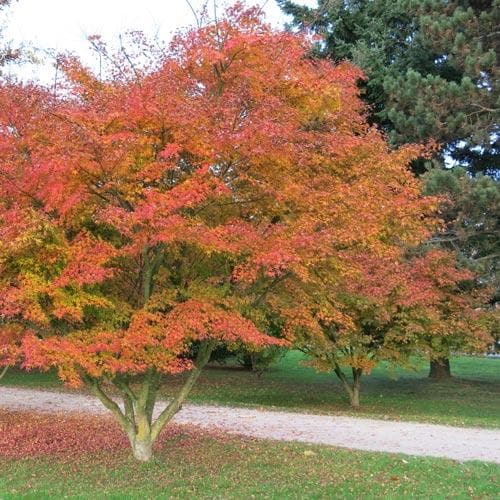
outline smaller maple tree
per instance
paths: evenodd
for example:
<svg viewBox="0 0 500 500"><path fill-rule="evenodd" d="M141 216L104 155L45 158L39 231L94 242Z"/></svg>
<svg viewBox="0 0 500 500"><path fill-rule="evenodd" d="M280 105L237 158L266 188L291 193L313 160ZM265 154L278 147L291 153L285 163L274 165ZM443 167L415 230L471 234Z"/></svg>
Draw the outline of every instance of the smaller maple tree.
<svg viewBox="0 0 500 500"><path fill-rule="evenodd" d="M484 350L491 340L480 305L484 303L486 290L481 291L464 288L463 283L472 281L473 273L457 266L456 254L441 250L431 250L421 255L410 257L401 251L400 255L350 255L348 272L322 268L321 279L325 284L301 320L290 324L291 336L299 348L312 357L310 364L320 370L333 371L341 382L353 407L360 407L361 377L383 361L402 366L411 366L411 356L417 355L432 358L447 356L452 352L475 352ZM349 367L353 375L350 381L343 370Z"/></svg>

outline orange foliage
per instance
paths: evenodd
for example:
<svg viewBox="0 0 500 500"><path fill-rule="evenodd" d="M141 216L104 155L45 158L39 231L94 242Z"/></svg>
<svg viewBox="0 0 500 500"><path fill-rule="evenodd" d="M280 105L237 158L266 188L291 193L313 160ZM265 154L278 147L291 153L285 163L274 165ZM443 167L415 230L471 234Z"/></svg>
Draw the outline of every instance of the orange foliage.
<svg viewBox="0 0 500 500"><path fill-rule="evenodd" d="M474 273L458 266L456 255L447 251L432 249L420 255L409 256L395 247L393 256L383 256L365 253L346 255L347 269L334 273L331 267L318 268L318 284L314 291L306 290L302 292L313 299L308 308L304 308L299 322L293 314L289 322L289 336L313 357L311 363L319 369L330 371L345 366L367 373L382 360L404 365L408 363L411 355L422 354L430 357L449 356L451 351L470 352L484 350L492 339L484 323L484 312L480 308L488 301L490 290L473 287Z"/></svg>
<svg viewBox="0 0 500 500"><path fill-rule="evenodd" d="M173 373L189 368L188 347L199 339L257 347L278 342L264 333L273 314L299 323L316 299L313 294L297 292L293 304L279 297L283 291L317 287L317 272L328 262L347 273L361 266L364 253L390 259L394 245L417 243L428 234L435 200L420 196L420 187L406 167L419 152L415 146L392 151L381 133L367 125L355 82L363 75L351 64L308 59L309 42L304 36L276 31L261 21L257 9L244 10L238 3L218 22L177 35L166 54L155 55L145 41L136 37L129 52L151 51L146 65L123 54L109 55L112 70L101 81L72 57L60 59L67 78L55 94L38 86L3 83L0 89L0 287L0 314L3 321L27 332L22 346L25 367L57 367L65 382L76 386L84 375L111 378L122 373L141 374L150 369ZM342 308L328 306L317 315L324 321L350 320ZM102 51L107 50L99 39L92 40Z"/></svg>

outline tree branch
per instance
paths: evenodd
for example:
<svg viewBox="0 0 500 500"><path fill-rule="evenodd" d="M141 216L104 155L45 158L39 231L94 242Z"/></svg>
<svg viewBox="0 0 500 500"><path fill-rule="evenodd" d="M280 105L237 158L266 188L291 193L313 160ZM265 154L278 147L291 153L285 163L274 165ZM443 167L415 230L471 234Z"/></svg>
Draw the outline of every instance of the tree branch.
<svg viewBox="0 0 500 500"><path fill-rule="evenodd" d="M197 14L190 1L191 0L185 0L194 16L196 24L198 28L201 28L201 23L199 18Z"/></svg>
<svg viewBox="0 0 500 500"><path fill-rule="evenodd" d="M100 400L107 409L111 411L118 421L122 427L125 432L129 435L132 430L131 427L131 422L127 418L124 413L116 402L111 399L102 389L99 384L97 380L92 378L88 376L84 376L84 381L90 386L91 390L96 397Z"/></svg>
<svg viewBox="0 0 500 500"><path fill-rule="evenodd" d="M347 379L345 375L340 367L336 362L335 364L334 371L337 376L342 383L345 389L351 398L352 398L353 394L353 390L349 384Z"/></svg>
<svg viewBox="0 0 500 500"><path fill-rule="evenodd" d="M195 365L184 385L179 392L174 400L172 400L162 412L152 426L151 433L152 441L154 442L160 433L165 424L175 415L188 395L200 375L203 368L209 360L211 354L214 347L214 342L206 341L201 344L195 361Z"/></svg>

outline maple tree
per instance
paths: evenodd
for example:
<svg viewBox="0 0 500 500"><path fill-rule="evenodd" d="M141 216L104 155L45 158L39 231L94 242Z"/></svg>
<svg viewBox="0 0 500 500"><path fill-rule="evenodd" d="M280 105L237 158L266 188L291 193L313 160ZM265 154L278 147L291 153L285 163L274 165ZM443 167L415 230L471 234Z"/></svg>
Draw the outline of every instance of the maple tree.
<svg viewBox="0 0 500 500"><path fill-rule="evenodd" d="M61 379L71 388L85 383L116 418L128 437L136 459L148 460L160 431L180 408L215 346L258 348L284 345L284 341L266 334L278 320L285 325L297 324L314 301L314 294L289 294L319 285L317 271L326 264L348 269L350 252L386 255L395 241L412 242L428 234L427 216L437 203L420 195L420 186L406 167L419 152L414 146L391 151L382 135L367 124L356 84L361 72L351 64L314 61L307 57L311 42L303 36L275 31L262 21L259 9L245 9L239 2L218 20L178 34L166 51L158 50L137 34L114 54L97 37L91 40L110 68L102 79L69 55L59 60L67 79L53 90L6 82L0 87L0 287L0 364L19 362L26 368L56 368ZM163 411L154 414L157 392L163 375L189 371L185 384ZM110 396L110 387L121 396L121 407Z"/></svg>
<svg viewBox="0 0 500 500"><path fill-rule="evenodd" d="M411 366L410 356L423 355L431 359L447 358L453 351L468 352L482 351L492 341L483 312L477 307L484 302L486 290L471 290L461 285L473 279L473 272L459 267L455 254L449 251L434 249L412 256L402 248L391 255L382 256L373 254L351 255L348 271L334 270L328 266L318 269L318 275L325 286L305 291L315 299L300 321L293 324L295 341L299 348L312 357L310 364L320 370L333 371L348 394L353 408L360 405L361 376L370 372L378 363L387 362L402 366ZM351 382L344 371L347 366L352 372Z"/></svg>
<svg viewBox="0 0 500 500"><path fill-rule="evenodd" d="M4 377L10 365L14 364L18 358L18 347L15 342L19 339L19 332L15 327L10 329L5 329L0 332L0 358L5 361L0 364L0 380ZM4 38L5 20L4 18L5 10L11 6L12 0L0 0L0 77L3 73L2 69L8 64L14 62L19 62L21 55L20 49L14 49Z"/></svg>
<svg viewBox="0 0 500 500"><path fill-rule="evenodd" d="M431 361L431 369L436 371L430 375L438 379L442 377L442 360L448 360L451 355L457 352L467 353L484 352L493 340L490 322L492 313L483 307L491 298L494 290L478 283L478 275L469 269L463 267L457 258L456 253L430 247L427 253L415 259L412 271L412 276L421 294L421 298L417 302L413 315L420 328L419 333L419 346ZM446 371L450 373L449 364Z"/></svg>

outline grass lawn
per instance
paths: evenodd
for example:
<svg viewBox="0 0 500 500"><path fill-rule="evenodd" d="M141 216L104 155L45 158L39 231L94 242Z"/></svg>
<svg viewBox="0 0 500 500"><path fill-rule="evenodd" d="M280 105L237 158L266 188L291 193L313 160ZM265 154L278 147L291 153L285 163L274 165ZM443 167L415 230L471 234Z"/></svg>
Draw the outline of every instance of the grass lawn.
<svg viewBox="0 0 500 500"><path fill-rule="evenodd" d="M153 461L142 465L132 459L116 428L106 429L101 421L86 419L79 423L73 419L63 420L61 426L68 426L67 446L53 440L64 440L65 433L46 420L46 416L32 418L18 414L8 416L0 415L5 430L12 430L12 425L25 428L35 425L24 439L19 432L17 456L12 455L5 445L0 450L0 499L17 498L35 499L52 498L345 498L406 498L410 496L421 498L493 498L499 491L500 465L475 462L459 463L449 460L411 457L399 455L353 451L328 447L250 440L204 433L188 428L170 428L167 437L161 441ZM93 439L98 440L97 447L102 445L107 450L88 452ZM109 438L101 442L99 436L103 434ZM55 431L50 438L47 429Z"/></svg>
<svg viewBox="0 0 500 500"><path fill-rule="evenodd" d="M319 373L313 369L302 365L303 355L297 352L292 352L261 376L232 367L212 367L205 370L189 398L194 402L281 408L293 410L332 414L350 414L370 417L445 423L449 424L500 428L500 359L473 357L460 357L452 360L453 379L445 382L436 382L427 378L428 364L424 361L418 362L415 371L394 370L387 367L380 367L362 380L361 409L354 411L350 408L342 389L333 374ZM54 373L24 373L11 370L3 380L3 384L30 387L56 388L61 387ZM182 377L173 377L164 385L163 394L168 397L182 381Z"/></svg>

